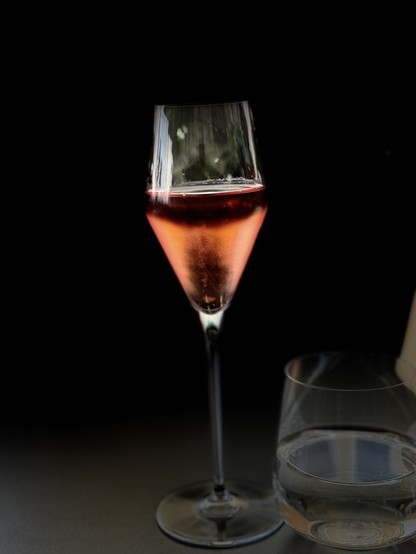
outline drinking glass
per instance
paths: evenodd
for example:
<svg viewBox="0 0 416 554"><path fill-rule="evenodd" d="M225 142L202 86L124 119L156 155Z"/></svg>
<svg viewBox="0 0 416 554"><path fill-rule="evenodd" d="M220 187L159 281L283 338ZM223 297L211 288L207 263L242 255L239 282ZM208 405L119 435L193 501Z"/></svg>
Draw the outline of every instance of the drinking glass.
<svg viewBox="0 0 416 554"><path fill-rule="evenodd" d="M274 482L276 501L280 515L288 525L303 536L328 546L354 550L365 550L390 546L408 539L416 534L416 369L404 359L400 357L337 351L310 354L292 359L285 367L285 379L279 424Z"/></svg>
<svg viewBox="0 0 416 554"><path fill-rule="evenodd" d="M189 301L199 316L205 338L209 381L209 392L214 466L212 480L184 486L167 495L159 504L156 517L159 527L169 536L187 544L223 548L254 542L271 535L280 525L272 491L253 483L225 481L223 463L220 366L219 362L218 341L224 312L230 305L266 214L267 208L266 192L257 154L251 110L247 101L222 104L155 106L153 153L146 191L146 212L148 220L176 275Z"/></svg>

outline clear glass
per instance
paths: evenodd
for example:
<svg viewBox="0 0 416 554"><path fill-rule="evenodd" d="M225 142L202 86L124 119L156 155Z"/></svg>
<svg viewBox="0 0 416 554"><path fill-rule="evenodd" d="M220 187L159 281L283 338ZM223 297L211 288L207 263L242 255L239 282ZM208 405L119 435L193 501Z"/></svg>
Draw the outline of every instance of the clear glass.
<svg viewBox="0 0 416 554"><path fill-rule="evenodd" d="M213 460L213 475L210 481L183 486L167 495L158 506L156 520L161 529L169 536L185 543L209 547L225 548L255 542L268 536L280 527L272 491L252 483L226 482L224 478L221 401L221 385L218 340L223 315L232 300L267 211L265 188L258 161L251 111L248 102L218 104L171 106L155 106L153 154L147 188L147 218L191 304L199 316L205 338L208 367Z"/></svg>
<svg viewBox="0 0 416 554"><path fill-rule="evenodd" d="M404 358L346 352L327 352L307 355L293 359L285 366L285 379L279 424L274 482L276 501L280 515L285 522L304 537L331 547L355 550L368 550L395 545L416 535L416 371Z"/></svg>

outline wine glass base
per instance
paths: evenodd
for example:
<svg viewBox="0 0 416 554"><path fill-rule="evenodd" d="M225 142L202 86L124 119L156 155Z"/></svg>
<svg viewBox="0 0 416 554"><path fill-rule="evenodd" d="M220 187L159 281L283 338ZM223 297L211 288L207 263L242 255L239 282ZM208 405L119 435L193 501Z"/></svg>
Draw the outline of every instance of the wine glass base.
<svg viewBox="0 0 416 554"><path fill-rule="evenodd" d="M277 508L271 492L267 489L255 484L231 481L227 483L227 489L231 493L233 506L232 513L222 515L216 510L206 510L206 502L212 491L213 485L212 481L197 483L185 486L173 492L164 498L159 504L156 515L156 521L162 531L172 538L184 543L214 548L227 548L257 542L269 536L280 528L282 523L277 514Z"/></svg>

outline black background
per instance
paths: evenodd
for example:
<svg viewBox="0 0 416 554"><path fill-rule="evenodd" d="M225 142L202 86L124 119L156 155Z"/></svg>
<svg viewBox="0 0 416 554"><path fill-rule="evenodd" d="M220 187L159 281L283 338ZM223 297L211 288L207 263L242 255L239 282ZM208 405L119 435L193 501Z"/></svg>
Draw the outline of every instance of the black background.
<svg viewBox="0 0 416 554"><path fill-rule="evenodd" d="M225 317L222 343L224 404L228 410L256 410L278 405L284 363L292 356L318 350L341 348L399 354L416 282L415 255L415 133L413 69L414 37L410 14L395 2L376 2L364 12L361 5L303 2L279 2L272 6L229 4L150 6L142 9L124 4L101 3L95 10L79 7L75 12L40 14L20 24L20 40L15 40L18 76L12 112L19 151L15 187L18 205L27 209L6 237L13 256L4 270L11 286L5 287L6 312L4 341L2 421L21 426L109 425L118 421L208 409L203 337L199 324L144 216L144 193L153 129L154 104L248 100L251 104L269 197L269 211L233 303Z"/></svg>

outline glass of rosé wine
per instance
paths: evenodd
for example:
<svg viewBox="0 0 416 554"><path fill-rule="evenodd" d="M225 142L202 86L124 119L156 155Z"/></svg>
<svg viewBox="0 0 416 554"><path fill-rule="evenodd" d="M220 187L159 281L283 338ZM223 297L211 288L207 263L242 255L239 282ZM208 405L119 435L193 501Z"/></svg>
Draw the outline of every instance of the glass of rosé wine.
<svg viewBox="0 0 416 554"><path fill-rule="evenodd" d="M229 103L197 105L155 106L153 151L146 191L146 212L147 218L190 303L199 317L205 337L208 371L213 460L213 476L210 480L187 485L177 489L162 499L157 509L156 520L161 530L171 537L183 543L214 548L225 548L256 542L270 535L281 526L271 489L248 482L226 481L224 476L222 431L221 386L218 340L225 310L229 307L265 217L267 209L266 191L257 156L251 109L247 101Z"/></svg>

